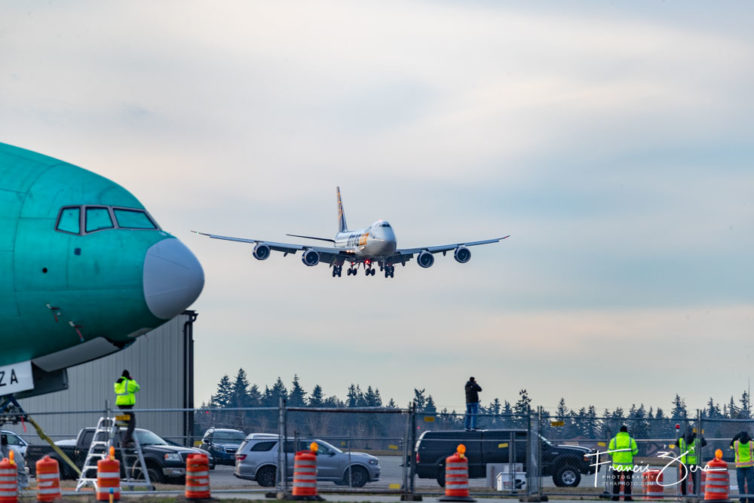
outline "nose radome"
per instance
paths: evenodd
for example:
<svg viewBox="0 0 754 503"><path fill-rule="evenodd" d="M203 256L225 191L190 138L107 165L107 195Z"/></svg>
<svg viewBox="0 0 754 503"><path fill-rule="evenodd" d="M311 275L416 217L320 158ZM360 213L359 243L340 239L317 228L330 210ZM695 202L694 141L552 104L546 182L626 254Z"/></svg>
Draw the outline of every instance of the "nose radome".
<svg viewBox="0 0 754 503"><path fill-rule="evenodd" d="M143 276L143 285L145 301L151 312L160 319L170 319L182 312L196 300L201 292L204 284L204 275L203 270L198 260L194 255L182 242L174 238L168 238L153 245L147 251L144 263Z"/></svg>

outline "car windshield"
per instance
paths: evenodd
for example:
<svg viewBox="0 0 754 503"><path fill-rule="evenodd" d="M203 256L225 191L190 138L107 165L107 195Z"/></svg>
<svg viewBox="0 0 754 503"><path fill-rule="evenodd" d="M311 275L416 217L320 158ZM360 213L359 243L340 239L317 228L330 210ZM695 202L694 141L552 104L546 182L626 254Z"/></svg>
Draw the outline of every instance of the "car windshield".
<svg viewBox="0 0 754 503"><path fill-rule="evenodd" d="M242 432L224 431L215 431L213 437L213 442L226 442L239 443L244 440L245 436Z"/></svg>
<svg viewBox="0 0 754 503"><path fill-rule="evenodd" d="M136 430L135 433L137 437L138 441L141 446L154 445L170 445L166 441L154 433L150 431L144 430Z"/></svg>
<svg viewBox="0 0 754 503"><path fill-rule="evenodd" d="M547 439L541 435L539 435L540 438L543 443L547 445L552 446L553 444Z"/></svg>

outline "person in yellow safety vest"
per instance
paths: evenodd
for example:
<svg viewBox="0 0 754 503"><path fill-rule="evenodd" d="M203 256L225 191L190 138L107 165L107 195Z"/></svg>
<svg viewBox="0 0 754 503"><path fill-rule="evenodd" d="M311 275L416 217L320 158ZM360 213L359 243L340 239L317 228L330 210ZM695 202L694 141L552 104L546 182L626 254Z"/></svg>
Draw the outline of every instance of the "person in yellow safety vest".
<svg viewBox="0 0 754 503"><path fill-rule="evenodd" d="M742 431L732 438L731 445L734 450L738 489L739 495L752 495L754 492L754 443L747 431ZM754 503L754 497L739 496L741 503Z"/></svg>
<svg viewBox="0 0 754 503"><path fill-rule="evenodd" d="M702 435L697 437L695 428L689 428L684 435L679 438L676 443L679 449L680 459L681 464L679 466L680 470L681 490L683 496L687 495L687 477L690 477L693 483L693 494L697 495L699 484L699 459L701 448L708 444Z"/></svg>
<svg viewBox="0 0 754 503"><path fill-rule="evenodd" d="M620 483L621 477L623 477L624 487L624 501L633 501L631 494L631 487L634 463L633 458L638 452L638 447L635 440L629 435L627 425L622 425L618 434L609 442L608 451L611 455L612 459L613 483L613 492L612 501L618 501L620 493Z"/></svg>
<svg viewBox="0 0 754 503"><path fill-rule="evenodd" d="M135 419L134 414L131 410L135 404L135 395L140 389L140 385L134 380L131 377L128 370L123 370L121 377L114 383L114 391L116 395L116 406L122 410L127 410L129 416L127 430L122 442L127 446L133 442L133 434L135 426Z"/></svg>

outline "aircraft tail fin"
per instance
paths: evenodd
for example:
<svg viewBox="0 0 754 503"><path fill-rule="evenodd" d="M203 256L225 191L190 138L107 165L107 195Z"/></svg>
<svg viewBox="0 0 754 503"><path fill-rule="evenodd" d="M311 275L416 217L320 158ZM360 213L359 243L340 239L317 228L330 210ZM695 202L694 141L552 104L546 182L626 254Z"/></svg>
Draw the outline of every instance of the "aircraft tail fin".
<svg viewBox="0 0 754 503"><path fill-rule="evenodd" d="M340 190L339 186L336 187L337 193L338 217L338 232L343 232L347 231L347 226L344 212L341 197Z"/></svg>

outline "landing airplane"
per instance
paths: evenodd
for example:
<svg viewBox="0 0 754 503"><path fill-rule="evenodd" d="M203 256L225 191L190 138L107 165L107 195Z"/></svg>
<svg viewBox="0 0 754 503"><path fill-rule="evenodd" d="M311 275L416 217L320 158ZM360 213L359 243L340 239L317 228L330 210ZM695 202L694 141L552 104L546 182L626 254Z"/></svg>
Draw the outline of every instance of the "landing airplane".
<svg viewBox="0 0 754 503"><path fill-rule="evenodd" d="M132 344L137 338L184 311L199 295L204 285L204 274L198 260L184 244L162 229L134 196L112 181L76 166L30 151L0 143L0 343L0 396L28 397L67 388L67 368L114 353Z"/></svg>
<svg viewBox="0 0 754 503"><path fill-rule="evenodd" d="M359 265L363 265L366 276L375 275L374 263L378 265L386 278L394 276L395 264L405 265L415 254L418 265L423 268L430 268L434 262L433 254L441 252L445 255L449 250L454 250L454 259L462 264L470 261L471 253L468 247L499 242L509 236L479 241L405 249L398 249L395 234L390 224L384 220L379 220L367 227L360 230L352 231L347 228L339 187L336 187L337 197L339 229L334 239L292 234L287 236L330 242L334 246L328 247L279 243L254 239L225 236L193 231L193 232L213 238L254 244L253 256L259 260L266 260L272 251L278 251L286 255L302 251L302 262L307 266L314 266L321 262L328 263L332 269L332 277L341 277L342 267L346 262L350 264L346 275L356 275Z"/></svg>

